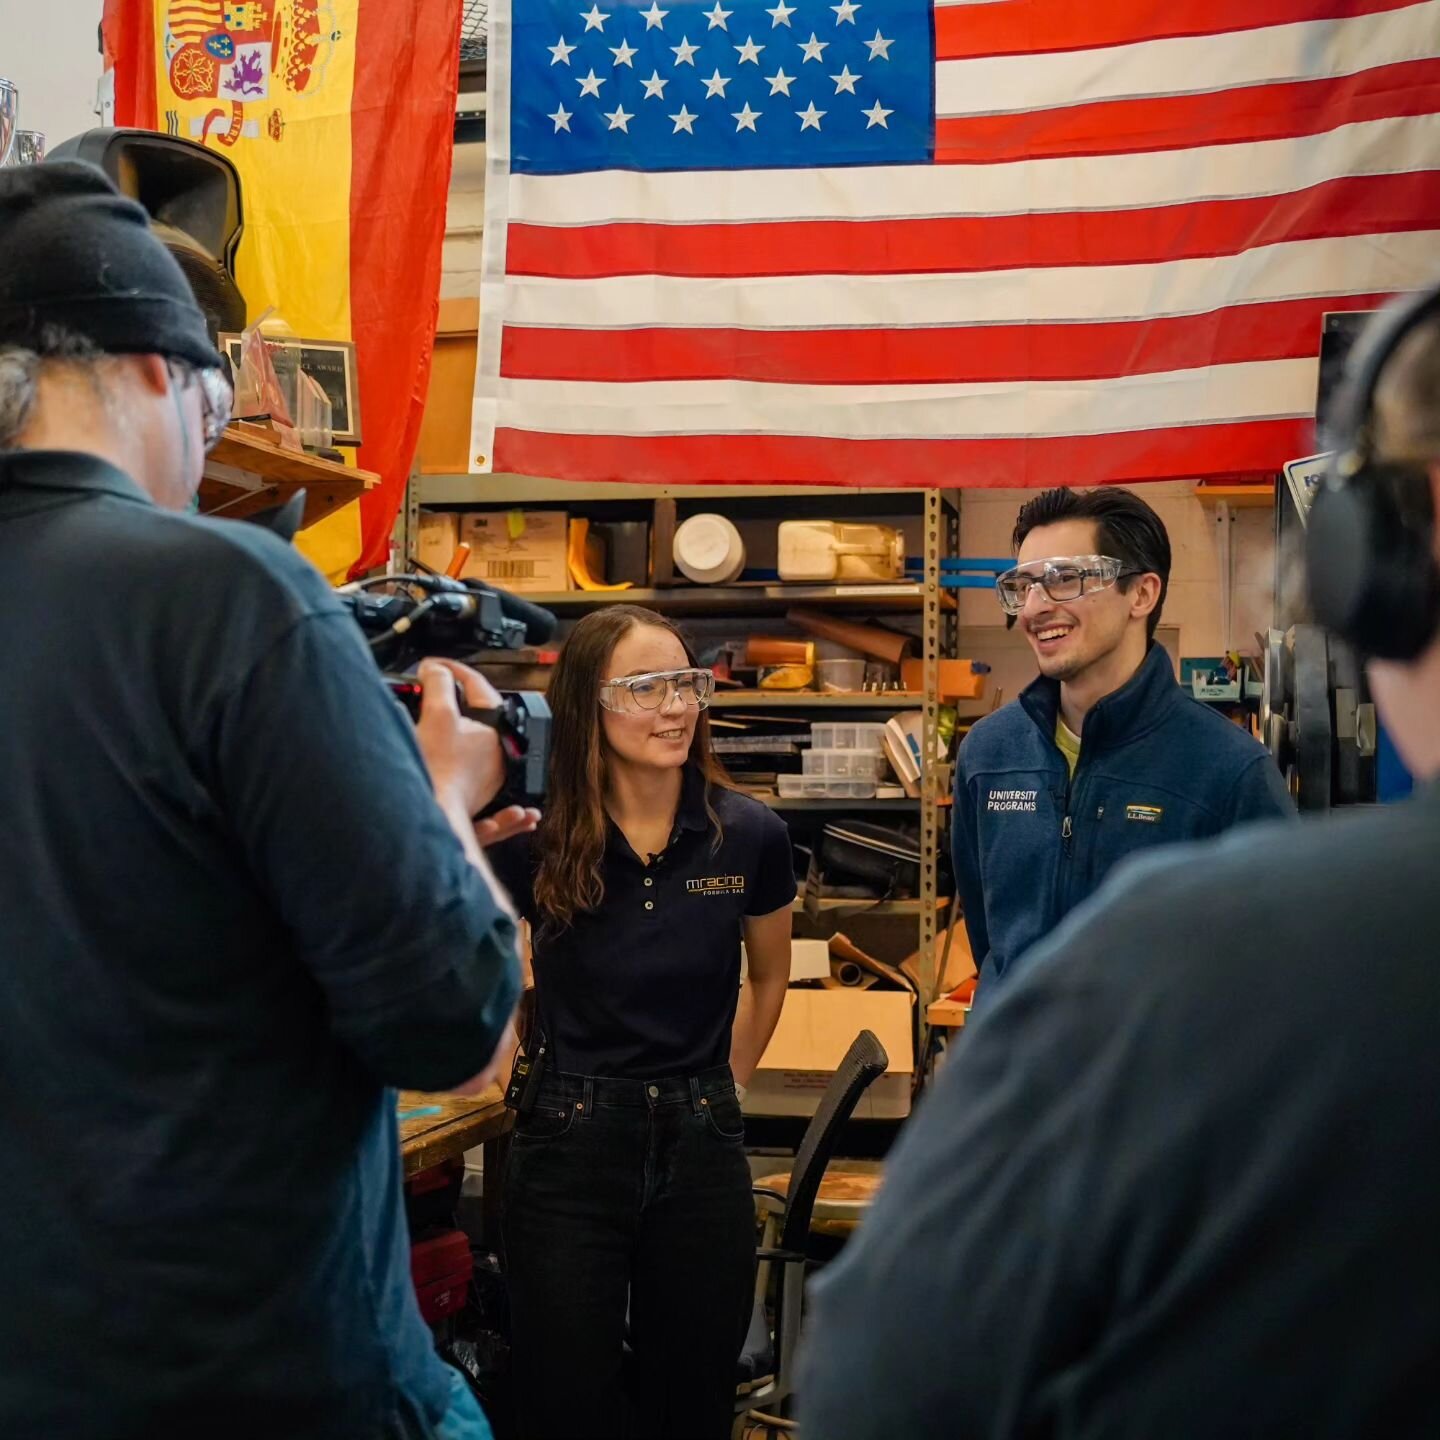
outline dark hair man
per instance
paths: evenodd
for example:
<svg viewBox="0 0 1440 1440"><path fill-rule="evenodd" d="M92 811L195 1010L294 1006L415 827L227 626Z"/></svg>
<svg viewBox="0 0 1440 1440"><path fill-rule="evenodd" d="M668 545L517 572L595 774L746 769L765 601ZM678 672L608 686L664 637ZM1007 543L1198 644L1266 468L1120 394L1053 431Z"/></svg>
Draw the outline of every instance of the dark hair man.
<svg viewBox="0 0 1440 1440"><path fill-rule="evenodd" d="M1344 458L1310 518L1310 578L1318 610L1371 652L1371 688L1386 725L1419 785L1413 799L1308 825L1257 825L1215 843L1160 852L1128 867L1041 946L955 1055L887 1162L887 1184L855 1242L821 1284L802 1391L806 1432L830 1440L1101 1436L1130 1440L1303 1436L1311 1440L1407 1439L1440 1435L1440 1043L1440 885L1440 532L1440 290L1377 323L1391 342L1372 406L1341 456L1371 455L1353 476ZM879 1306L909 1323L875 1324Z"/></svg>
<svg viewBox="0 0 1440 1440"><path fill-rule="evenodd" d="M1290 813L1292 807L1281 776L1261 744L1179 688L1167 653L1154 640L1170 573L1170 546L1164 526L1149 504L1125 489L1057 490L1042 493L1021 508L1013 536L1017 565L996 581L1001 605L1019 624L1034 653L1041 675L1015 701L975 724L960 748L955 777L952 852L967 929L980 975L977 1006L987 1008L1023 953L1096 889L1119 859L1143 848L1216 834L1240 822Z"/></svg>
<svg viewBox="0 0 1440 1440"><path fill-rule="evenodd" d="M254 526L184 515L231 408L228 382L187 282L136 206L89 165L57 162L0 172L0 565L11 601L0 641L0 1211L0 1433L16 1436L400 1437L430 1437L453 1416L484 1427L478 1408L435 1354L411 1289L392 1085L441 1090L483 1083L519 992L512 917L491 884L471 821L502 780L497 736L460 716L449 671L429 671L418 737L386 691L355 625L317 573L284 542ZM463 673L473 703L495 702L481 677Z"/></svg>

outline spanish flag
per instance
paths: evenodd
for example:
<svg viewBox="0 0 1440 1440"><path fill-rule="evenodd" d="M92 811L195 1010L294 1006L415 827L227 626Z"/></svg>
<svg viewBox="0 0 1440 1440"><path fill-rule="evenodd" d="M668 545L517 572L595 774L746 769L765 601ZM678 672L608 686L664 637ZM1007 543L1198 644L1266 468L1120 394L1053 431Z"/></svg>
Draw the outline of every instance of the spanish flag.
<svg viewBox="0 0 1440 1440"><path fill-rule="evenodd" d="M273 305L298 337L355 341L363 441L356 463L381 475L381 485L359 502L302 534L304 549L336 579L383 563L418 441L435 335L457 87L461 0L104 0L103 31L106 65L113 75L117 124L176 134L218 148L237 165L242 179L245 225L237 277L253 320Z"/></svg>

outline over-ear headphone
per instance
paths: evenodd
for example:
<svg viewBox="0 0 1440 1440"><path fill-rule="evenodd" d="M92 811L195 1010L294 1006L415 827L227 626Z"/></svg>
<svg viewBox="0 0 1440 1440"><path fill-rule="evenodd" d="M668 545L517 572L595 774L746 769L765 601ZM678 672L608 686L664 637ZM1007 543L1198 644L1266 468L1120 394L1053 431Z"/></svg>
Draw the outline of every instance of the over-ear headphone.
<svg viewBox="0 0 1440 1440"><path fill-rule="evenodd" d="M1351 351L1338 399L1331 444L1336 453L1311 509L1305 537L1310 596L1316 619L1370 657L1405 661L1417 657L1440 630L1440 568L1434 557L1435 512L1426 468L1422 464L1384 462L1374 454L1373 417L1375 393L1386 366L1404 340L1427 320L1440 319L1440 285L1392 304L1375 318Z"/></svg>

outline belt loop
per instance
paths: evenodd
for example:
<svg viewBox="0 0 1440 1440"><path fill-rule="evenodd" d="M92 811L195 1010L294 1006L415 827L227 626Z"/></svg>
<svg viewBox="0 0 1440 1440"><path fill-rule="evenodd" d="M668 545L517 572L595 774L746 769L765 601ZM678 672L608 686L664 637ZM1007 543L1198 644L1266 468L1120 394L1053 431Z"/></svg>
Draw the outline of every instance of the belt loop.
<svg viewBox="0 0 1440 1440"><path fill-rule="evenodd" d="M593 1088L593 1077L585 1076L583 1083L583 1105L581 1119L588 1118L593 1114L594 1107Z"/></svg>
<svg viewBox="0 0 1440 1440"><path fill-rule="evenodd" d="M700 1105L700 1088L698 1076L691 1075L688 1081L692 1106L692 1113L698 1116L702 1113Z"/></svg>

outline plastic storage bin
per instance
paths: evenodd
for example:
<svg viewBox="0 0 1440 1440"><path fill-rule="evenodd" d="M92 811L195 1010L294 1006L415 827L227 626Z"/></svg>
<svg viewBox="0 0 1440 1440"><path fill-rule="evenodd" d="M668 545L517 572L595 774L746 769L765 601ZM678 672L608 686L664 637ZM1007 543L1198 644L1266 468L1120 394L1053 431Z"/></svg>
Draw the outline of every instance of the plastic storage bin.
<svg viewBox="0 0 1440 1440"><path fill-rule="evenodd" d="M902 533L893 527L868 523L846 523L824 520L782 521L778 534L778 570L782 580L816 582L897 580L903 578L905 569L904 539Z"/></svg>
<svg viewBox="0 0 1440 1440"><path fill-rule="evenodd" d="M778 793L783 798L848 799L873 798L877 787L875 779L858 779L810 774L803 775L781 775L777 777Z"/></svg>
<svg viewBox="0 0 1440 1440"><path fill-rule="evenodd" d="M850 724L814 723L811 729L812 749L819 750L844 749L855 749L882 752L885 725L870 723Z"/></svg>
<svg viewBox="0 0 1440 1440"><path fill-rule="evenodd" d="M816 749L812 747L803 757L803 770L805 775L870 780L879 780L884 773L885 761L882 753L860 749Z"/></svg>

